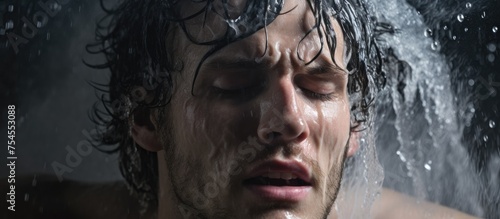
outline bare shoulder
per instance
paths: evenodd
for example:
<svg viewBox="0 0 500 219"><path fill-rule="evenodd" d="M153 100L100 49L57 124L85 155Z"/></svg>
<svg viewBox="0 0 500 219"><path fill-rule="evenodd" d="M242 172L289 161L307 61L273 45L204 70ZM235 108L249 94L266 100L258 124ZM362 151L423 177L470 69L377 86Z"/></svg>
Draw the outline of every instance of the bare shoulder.
<svg viewBox="0 0 500 219"><path fill-rule="evenodd" d="M49 176L39 176L35 179L32 177L20 177L16 178L15 191L16 195L15 206L15 212L9 211L3 211L4 218L73 218L77 219L92 218L100 219L109 218L145 218L149 215L139 215L139 202L128 191L127 187L123 182L87 183L71 180L64 180L60 182L57 178ZM3 185L6 180L2 180L2 190L8 188Z"/></svg>
<svg viewBox="0 0 500 219"><path fill-rule="evenodd" d="M443 218L466 219L477 218L472 216L450 208L436 204L424 201L420 201L414 198L392 190L384 188L382 191L381 196L374 204L372 214L374 218L387 219L398 219L402 218L409 219L417 219L426 218L439 219Z"/></svg>

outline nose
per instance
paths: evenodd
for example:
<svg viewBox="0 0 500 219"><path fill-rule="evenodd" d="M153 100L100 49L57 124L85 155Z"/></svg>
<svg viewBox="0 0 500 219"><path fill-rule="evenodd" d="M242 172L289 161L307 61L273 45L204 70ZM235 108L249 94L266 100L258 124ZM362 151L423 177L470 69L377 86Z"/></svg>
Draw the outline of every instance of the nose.
<svg viewBox="0 0 500 219"><path fill-rule="evenodd" d="M270 89L266 92L260 105L260 109L261 115L257 132L259 138L263 143L270 144L278 144L299 143L307 139L309 133L309 129L303 113L304 109L304 102L296 91L296 90L291 79L282 78L274 84L270 84Z"/></svg>

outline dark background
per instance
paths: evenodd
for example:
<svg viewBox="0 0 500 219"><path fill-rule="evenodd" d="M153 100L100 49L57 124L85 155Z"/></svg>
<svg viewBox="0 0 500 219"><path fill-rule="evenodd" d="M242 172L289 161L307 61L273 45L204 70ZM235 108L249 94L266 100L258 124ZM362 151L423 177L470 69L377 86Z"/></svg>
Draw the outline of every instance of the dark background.
<svg viewBox="0 0 500 219"><path fill-rule="evenodd" d="M76 150L78 143L89 140L82 132L90 132L94 127L88 118L91 107L97 100L96 95L89 82L104 82L108 79L107 71L91 69L84 65L82 59L95 64L103 60L101 56L87 54L84 46L94 39L95 24L104 14L99 8L98 1L71 0L60 8L54 17L49 17L32 38L26 38L28 42L20 45L17 53L8 42L6 34L10 32L22 36L22 17L31 20L36 12L42 10L35 0L9 0L0 2L0 101L1 113L0 124L6 124L7 105L16 104L16 114L17 176L31 176L35 179L40 173L55 174L52 165L56 162L67 166L68 148ZM469 124L464 128L463 141L472 157L478 172L500 174L500 167L486 165L492 157L498 157L500 153L500 115L498 111L500 98L500 30L494 32L493 27L500 27L500 1L496 0L471 2L473 6L466 8L466 1L454 1L406 0L420 12L432 32L431 36L441 42L441 53L445 55L452 69L452 78L454 89L458 97L464 93L474 97L469 99L475 110ZM100 152L94 149L88 156L83 156L80 163L71 168L73 172L62 175L66 178L88 181L107 181L121 179L117 166L117 158ZM498 215L498 201L494 203L483 203L487 215ZM7 169L3 164L0 170L0 177L8 176ZM1 157L7 157L5 147L0 148ZM6 125L0 125L0 133L6 133ZM457 14L463 14L464 18L461 22L457 19ZM1 139L6 142L6 135L2 134ZM490 128L491 120L497 124Z"/></svg>
<svg viewBox="0 0 500 219"><path fill-rule="evenodd" d="M94 149L89 156L83 156L80 164L73 167L67 165L66 157L69 153L67 147L77 150L78 142L90 140L81 132L90 132L95 128L89 119L88 115L92 106L98 99L89 82L103 82L108 80L107 71L101 71L89 68L83 64L83 60L94 63L102 62L102 57L97 55L89 55L85 49L85 45L93 41L96 21L105 14L99 8L98 1L87 1L73 0L65 5L60 6L59 12L53 17L49 17L45 25L41 27L33 38L26 38L28 42L19 46L19 50L17 54L11 46L7 44L7 35L0 35L0 62L1 82L0 89L2 112L1 124L6 124L6 114L7 104L16 104L17 131L16 140L18 161L16 166L18 175L30 175L43 173L54 174L52 163L57 162L73 169L72 173L64 173L62 177L90 181L103 181L120 179L115 156L109 156ZM23 16L31 20L36 12L42 10L36 1L0 1L1 20L2 29L8 21L13 21L14 29L6 30L23 37L21 27ZM7 176L7 168L1 167L1 176ZM1 133L6 133L6 125L0 127ZM2 158L6 153L6 147L1 150ZM14 5L12 12L8 10L8 5ZM0 139L6 139L6 135L2 135Z"/></svg>

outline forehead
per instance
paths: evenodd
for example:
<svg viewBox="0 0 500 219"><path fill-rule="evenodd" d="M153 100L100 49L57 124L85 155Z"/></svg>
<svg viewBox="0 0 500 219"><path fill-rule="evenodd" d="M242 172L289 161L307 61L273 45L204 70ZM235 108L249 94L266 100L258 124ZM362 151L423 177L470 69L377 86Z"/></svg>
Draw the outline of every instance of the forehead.
<svg viewBox="0 0 500 219"><path fill-rule="evenodd" d="M234 41L220 48L227 55L234 58L264 57L262 56L278 57L276 53L293 53L299 59L305 61L311 60L322 50L323 59L333 59L338 60L342 59L344 43L341 28L333 17L322 18L328 20L332 23L333 29L328 31L321 21L322 26L317 27L318 19L308 2L304 0L287 1L282 5L269 6L268 4L277 4L281 1L255 1L260 3L251 4L247 1L230 0L226 5L220 1L215 1L208 9L206 2L200 3L185 1L180 9L181 17L192 17L183 23L183 31L177 32L183 36L177 36L175 47L177 47L176 52L185 53L185 57L192 59L208 52L222 42L231 41L226 38L231 38L231 34L236 34ZM336 48L328 48L325 37L326 32L334 32L336 38L334 45L342 50L329 51ZM244 20L246 16L254 16L253 20L235 25L231 22ZM258 6L266 6L268 10L264 11L254 8ZM277 13L271 20L265 13ZM255 25L261 21L262 26ZM279 12L272 11L280 8ZM336 63L342 65L344 63Z"/></svg>

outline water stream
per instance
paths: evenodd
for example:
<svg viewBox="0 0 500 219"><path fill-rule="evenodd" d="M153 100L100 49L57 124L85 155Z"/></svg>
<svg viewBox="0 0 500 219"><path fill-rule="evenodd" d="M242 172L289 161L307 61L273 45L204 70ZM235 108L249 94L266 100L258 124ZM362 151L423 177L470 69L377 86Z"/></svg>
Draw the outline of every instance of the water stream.
<svg viewBox="0 0 500 219"><path fill-rule="evenodd" d="M429 37L431 30L424 22L419 12L402 0L385 0L372 3L372 9L382 21L389 21L399 30L398 34L384 37L385 42L393 47L395 56L406 62L391 68L405 68L402 75L396 71L388 71L388 88L379 98L377 104L378 117L375 126L377 138L377 145L380 161L385 171L384 186L410 194L419 199L440 203L479 216L484 216L481 195L487 192L481 183L480 173L476 171L471 158L462 139L465 124L471 119L470 111L463 104L471 101L472 94L462 90L458 95L454 92L452 83L461 83L452 79L449 63L440 52L441 42L437 39ZM498 179L498 167L489 169L492 179ZM499 189L490 187L494 191ZM470 6L464 2L465 7Z"/></svg>
<svg viewBox="0 0 500 219"><path fill-rule="evenodd" d="M500 215L500 157L499 152L489 154L480 172L473 164L482 158L470 153L470 147L464 139L464 133L474 116L481 108L475 105L473 89L461 88L462 84L471 85L487 82L498 87L489 87L481 91L491 95L500 87L500 83L488 77L471 78L470 72L456 72L441 50L446 42L429 35L437 34L415 7L407 3L412 0L361 0L369 3L371 14L394 25L399 31L394 36L384 35L383 40L393 48L394 56L404 61L388 68L387 86L377 99L375 111L376 118L371 128L361 139L360 152L346 165L344 186L352 187L351 193L340 193L337 208L340 218L369 218L371 206L382 186L411 195L419 199L439 203L481 217L497 219ZM22 155L32 162L19 167L19 173L47 172L52 173L50 162L64 160L67 153L63 148L67 145L74 145L84 138L80 133L83 127L90 127L85 117L86 109L94 100L94 93L83 79L67 76L71 68L80 78L90 70L81 64L81 57L73 54L92 39L92 28L86 17L96 17L101 15L96 3L75 1L66 6L59 16L49 20L48 27L40 30L39 35L22 47L18 57L21 64L28 66L21 69L17 88L19 92L19 105L31 111L21 114L20 130L27 136L36 136L36 138L20 140L26 147L20 149ZM97 181L110 178L119 179L117 169L102 169L104 158L95 152L68 177L80 180L93 179ZM52 98L51 93L62 94L77 87L79 99L88 98L86 103L75 103L81 110L72 114L65 112L56 115L57 119L47 119L45 115L52 115L54 106L67 106L71 98ZM485 125L478 126L474 141L492 145L495 150L499 150L498 135L498 120L485 119ZM483 65L499 63L500 42L485 42L483 49L486 53ZM23 17L26 12L6 3L0 3L0 8L13 17ZM436 10L437 18L452 17L461 23L467 22L468 16L464 13L449 14ZM482 7L485 1L461 2L464 11ZM51 57L56 57L54 50L77 60L72 62L53 61ZM19 25L5 19L0 35ZM71 138L59 133L58 127L75 127ZM478 33L483 35L485 31L497 33L500 26L498 21L496 26L489 26ZM11 50L6 42L0 41L2 52ZM448 40L460 39L460 34L449 34ZM78 37L67 37L59 33L68 31ZM481 12L478 16L486 19L490 12ZM74 118L84 118L76 126ZM344 207L354 203L357 209ZM46 151L51 151L51 155L41 156ZM63 22L63 16L73 18ZM451 26L439 27L447 31ZM30 194L24 194L25 200L30 198ZM36 185L36 174L32 186ZM62 47L65 42L71 46ZM444 3L436 0L433 4ZM464 74L460 78L455 74ZM62 121L55 125L53 121ZM31 112L48 112L36 114Z"/></svg>

